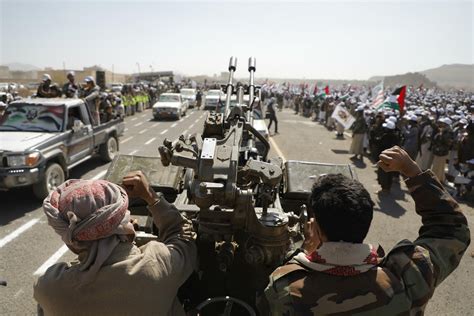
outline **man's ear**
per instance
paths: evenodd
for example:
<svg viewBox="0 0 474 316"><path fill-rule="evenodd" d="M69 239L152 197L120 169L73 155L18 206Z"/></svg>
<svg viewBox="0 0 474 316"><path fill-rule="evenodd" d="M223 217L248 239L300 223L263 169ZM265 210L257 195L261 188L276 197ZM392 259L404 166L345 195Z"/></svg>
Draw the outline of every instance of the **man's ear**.
<svg viewBox="0 0 474 316"><path fill-rule="evenodd" d="M319 225L320 224L316 221L314 226L315 231L315 235L319 242L319 246L318 247L324 242L327 242L328 240L327 236L326 235Z"/></svg>

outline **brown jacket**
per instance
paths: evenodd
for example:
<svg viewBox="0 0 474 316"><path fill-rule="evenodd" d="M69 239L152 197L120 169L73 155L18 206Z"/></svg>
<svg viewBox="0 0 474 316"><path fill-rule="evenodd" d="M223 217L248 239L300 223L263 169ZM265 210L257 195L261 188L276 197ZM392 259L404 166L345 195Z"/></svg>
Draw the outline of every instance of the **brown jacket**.
<svg viewBox="0 0 474 316"><path fill-rule="evenodd" d="M58 263L49 268L44 275L40 277L34 286L34 297L43 310L45 315L184 315L184 311L176 296L178 289L192 272L196 265L197 249L192 239L190 226L173 205L163 199L149 208L160 234L159 238L160 242L152 241L139 248L128 242L119 244L114 250L99 272L96 280L92 283L80 288L74 286L74 280L80 277L80 264Z"/></svg>

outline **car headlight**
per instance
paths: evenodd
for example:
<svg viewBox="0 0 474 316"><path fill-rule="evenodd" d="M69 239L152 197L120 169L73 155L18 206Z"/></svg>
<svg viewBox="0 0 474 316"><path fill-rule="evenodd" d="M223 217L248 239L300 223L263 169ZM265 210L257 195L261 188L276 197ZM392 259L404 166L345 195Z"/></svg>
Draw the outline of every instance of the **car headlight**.
<svg viewBox="0 0 474 316"><path fill-rule="evenodd" d="M37 164L40 159L40 153L38 152L34 152L24 155L17 155L7 156L7 162L9 167L29 166L33 166Z"/></svg>

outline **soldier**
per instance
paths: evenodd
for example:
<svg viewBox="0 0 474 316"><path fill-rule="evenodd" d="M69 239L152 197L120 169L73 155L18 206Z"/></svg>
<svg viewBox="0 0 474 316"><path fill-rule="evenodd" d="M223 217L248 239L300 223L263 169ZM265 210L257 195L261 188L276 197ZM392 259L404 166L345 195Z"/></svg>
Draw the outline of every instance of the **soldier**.
<svg viewBox="0 0 474 316"><path fill-rule="evenodd" d="M382 129L380 137L377 144L377 156L379 156L381 152L394 146L399 144L400 141L399 136L396 130L396 126L394 120L390 120L389 117L384 124L382 124L383 129ZM393 179L396 174L392 172L388 172L384 169L378 165L377 172L377 178L378 182L381 186L381 190L376 193L381 194L389 194L392 186Z"/></svg>
<svg viewBox="0 0 474 316"><path fill-rule="evenodd" d="M123 180L122 187L104 180L69 180L56 189L44 201L43 208L49 223L71 251L78 255L78 261L73 264L58 263L49 268L44 275L39 278L34 286L34 297L46 315L185 315L183 308L176 296L179 288L187 279L196 265L197 251L190 223L182 217L176 208L151 189L143 173L139 171L128 174ZM130 219L130 213L127 209L129 198L140 198L146 202L155 224L160 232L159 241L151 241L139 248L133 243L136 233Z"/></svg>
<svg viewBox="0 0 474 316"><path fill-rule="evenodd" d="M58 88L56 84L52 84L52 80L50 75L48 74L44 74L43 77L42 82L38 88L37 91L37 97L46 98L53 98L60 97L61 93Z"/></svg>
<svg viewBox="0 0 474 316"><path fill-rule="evenodd" d="M433 161L432 168L433 173L437 176L441 183L445 183L445 171L446 161L453 142L453 137L451 127L452 122L449 118L443 117L438 120L437 129L434 134L432 142Z"/></svg>
<svg viewBox="0 0 474 316"><path fill-rule="evenodd" d="M417 162L420 167L424 170L428 169L431 167L433 159L433 154L431 150L431 145L434 128L433 130L433 123L432 119L428 117L428 113L425 113L422 123L420 127L419 146L419 150L416 162Z"/></svg>
<svg viewBox="0 0 474 316"><path fill-rule="evenodd" d="M79 87L77 83L76 85L75 79L75 75L74 71L69 71L67 75L68 82L66 82L63 86L62 90L62 94L67 98L76 98L78 93Z"/></svg>
<svg viewBox="0 0 474 316"><path fill-rule="evenodd" d="M418 117L415 115L411 115L408 119L407 126L402 126L403 144L403 148L409 155L413 160L416 160L418 149L418 140L419 136L418 121Z"/></svg>
<svg viewBox="0 0 474 316"><path fill-rule="evenodd" d="M87 76L84 80L85 84L86 84L84 88L82 97L83 97L85 102L89 109L92 121L92 126L96 126L100 124L100 115L99 111L100 97L99 99L100 93L100 88L96 85L93 76Z"/></svg>
<svg viewBox="0 0 474 316"><path fill-rule="evenodd" d="M270 128L273 122L275 123L275 134L278 134L278 121L276 115L275 107L276 103L275 98L271 98L269 103L267 106L267 119L268 117L270 121L268 127L269 132L270 132Z"/></svg>
<svg viewBox="0 0 474 316"><path fill-rule="evenodd" d="M361 162L363 159L363 152L364 138L366 133L368 129L363 113L364 113L364 106L360 105L356 110L356 120L353 125L353 132L351 145L349 153L355 155L349 159L358 159L359 155Z"/></svg>
<svg viewBox="0 0 474 316"><path fill-rule="evenodd" d="M370 315L421 315L436 288L458 265L470 241L470 233L466 219L456 202L443 187L431 171L422 171L403 149L395 147L381 153L379 164L386 172L399 172L406 178L406 184L415 202L417 214L421 216L423 225L419 231L419 237L413 242L402 240L385 256L382 248L363 243L369 229L373 215L373 203L369 195L360 182L338 175L327 175L319 178L313 187L309 203L308 215L310 219L305 226L305 240L301 249L284 265L276 269L270 276L270 281L258 305L262 315Z"/></svg>

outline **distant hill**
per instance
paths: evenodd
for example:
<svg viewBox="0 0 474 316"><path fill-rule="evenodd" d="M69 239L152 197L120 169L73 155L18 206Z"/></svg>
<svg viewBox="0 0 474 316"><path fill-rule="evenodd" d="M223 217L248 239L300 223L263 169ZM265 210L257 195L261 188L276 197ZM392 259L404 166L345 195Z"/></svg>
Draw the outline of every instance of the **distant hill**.
<svg viewBox="0 0 474 316"><path fill-rule="evenodd" d="M20 63L8 63L10 64L6 64L2 65L5 66L9 67L9 70L12 71L27 71L40 70L40 68L33 65Z"/></svg>
<svg viewBox="0 0 474 316"><path fill-rule="evenodd" d="M422 84L424 88L432 88L437 86L436 83L428 79L426 75L416 72L414 73L408 73L400 75L388 76L383 77L379 76L373 77L368 80L372 81L377 82L384 80L384 86L389 87L393 87L401 85L406 85L416 87L420 87Z"/></svg>
<svg viewBox="0 0 474 316"><path fill-rule="evenodd" d="M423 71L421 73L425 74L429 79L437 83L439 86L447 88L455 88L466 89L474 91L474 64L453 64L449 65L444 65L440 67Z"/></svg>
<svg viewBox="0 0 474 316"><path fill-rule="evenodd" d="M418 72L392 76L376 76L369 78L369 81L377 82L383 79L386 86L391 86L392 83L419 86L423 83L423 86L427 88L432 87L434 84L441 88L448 89L452 88L469 90L470 91L474 91L474 64L453 64L451 65L444 65L440 67Z"/></svg>

